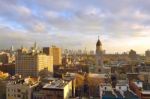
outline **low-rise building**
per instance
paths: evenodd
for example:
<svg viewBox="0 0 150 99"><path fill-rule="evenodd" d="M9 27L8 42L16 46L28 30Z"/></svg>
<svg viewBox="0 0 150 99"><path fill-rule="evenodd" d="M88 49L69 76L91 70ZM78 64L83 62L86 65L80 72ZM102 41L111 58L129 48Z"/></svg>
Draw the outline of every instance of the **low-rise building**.
<svg viewBox="0 0 150 99"><path fill-rule="evenodd" d="M65 73L67 74L63 75L62 79L63 77L63 80L68 81L72 81L72 96L75 97L76 93L75 94L76 90L76 73Z"/></svg>
<svg viewBox="0 0 150 99"><path fill-rule="evenodd" d="M150 83L146 82L137 81L135 82L130 82L130 86L133 91L141 98L139 99L150 99Z"/></svg>
<svg viewBox="0 0 150 99"><path fill-rule="evenodd" d="M6 87L7 81L3 80L0 80L0 99L6 99Z"/></svg>
<svg viewBox="0 0 150 99"><path fill-rule="evenodd" d="M9 81L6 86L6 99L32 99L32 90L38 85L37 80L29 77L29 78L14 80L16 81Z"/></svg>
<svg viewBox="0 0 150 99"><path fill-rule="evenodd" d="M65 81L61 79L54 80L53 78L53 81L49 82L50 83L45 83L41 88L37 88L33 93L33 98L31 99L69 99L70 96L72 96L72 81Z"/></svg>
<svg viewBox="0 0 150 99"><path fill-rule="evenodd" d="M9 74L8 73L4 73L0 71L0 99L6 99L6 89L7 79L9 76Z"/></svg>
<svg viewBox="0 0 150 99"><path fill-rule="evenodd" d="M141 99L131 90L130 89L128 83L124 82L123 83L122 81L118 83L115 87L116 88L112 88L112 85L109 83L105 83L101 84L99 88L100 94L100 99Z"/></svg>
<svg viewBox="0 0 150 99"><path fill-rule="evenodd" d="M4 64L13 63L15 60L15 56L13 54L6 52L0 52L0 62L2 62Z"/></svg>

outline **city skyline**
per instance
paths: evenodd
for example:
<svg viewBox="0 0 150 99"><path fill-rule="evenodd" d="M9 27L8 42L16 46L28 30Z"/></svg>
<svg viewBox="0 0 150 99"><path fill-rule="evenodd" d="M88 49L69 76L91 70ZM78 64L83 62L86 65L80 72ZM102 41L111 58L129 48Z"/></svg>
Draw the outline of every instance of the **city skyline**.
<svg viewBox="0 0 150 99"><path fill-rule="evenodd" d="M99 35L104 49L109 53L120 52L130 51L128 50L133 49L137 51L137 53L144 54L145 50L150 49L149 43L150 41L150 34L149 36L150 28L149 20L150 13L149 9L150 1L134 0L115 0L111 3L110 0L91 0L93 1L87 0L63 0L63 2L58 2L61 0L58 0L55 2L51 0L37 0L29 1L21 0L23 1L15 0L0 0L0 34L1 32L0 41L0 49L8 48L12 45L17 48L23 45L27 47L31 46L35 41L41 46L57 45L63 48L76 49L82 49L86 48L89 50L95 50L96 46L95 45Z"/></svg>

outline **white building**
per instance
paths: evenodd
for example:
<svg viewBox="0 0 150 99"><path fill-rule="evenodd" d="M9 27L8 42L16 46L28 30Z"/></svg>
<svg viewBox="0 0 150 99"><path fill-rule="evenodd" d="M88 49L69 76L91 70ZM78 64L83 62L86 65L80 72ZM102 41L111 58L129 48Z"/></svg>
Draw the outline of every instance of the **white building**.
<svg viewBox="0 0 150 99"><path fill-rule="evenodd" d="M124 99L139 99L137 95L132 91L130 89L127 81L125 80L120 80L120 82L119 80L117 84L114 89L113 87L112 89L112 85L109 83L104 83L99 86L99 89L100 93L99 91L100 97L100 99L104 98L107 99L113 99L111 98L116 99L121 99L119 98Z"/></svg>
<svg viewBox="0 0 150 99"><path fill-rule="evenodd" d="M30 78L26 78L26 79L17 80L8 82L8 84L6 86L6 99L32 99L31 95L33 88L35 88L38 84L34 79Z"/></svg>

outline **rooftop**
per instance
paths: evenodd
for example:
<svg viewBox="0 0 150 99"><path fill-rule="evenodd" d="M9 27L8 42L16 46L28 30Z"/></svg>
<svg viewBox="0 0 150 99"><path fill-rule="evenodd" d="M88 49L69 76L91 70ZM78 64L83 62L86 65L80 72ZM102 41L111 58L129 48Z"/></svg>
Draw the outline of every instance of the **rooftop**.
<svg viewBox="0 0 150 99"><path fill-rule="evenodd" d="M13 81L13 79L7 83L9 84L7 85L20 85L18 84L24 85L31 86L35 84L37 84L37 79L35 78L31 78L29 77L24 79L22 78L14 79Z"/></svg>
<svg viewBox="0 0 150 99"><path fill-rule="evenodd" d="M111 91L104 91L103 97L107 97L109 98L112 97L110 98L115 98L115 94L114 96Z"/></svg>
<svg viewBox="0 0 150 99"><path fill-rule="evenodd" d="M49 83L46 83L43 87L43 89L64 89L64 88L68 83L68 81L60 80L55 80Z"/></svg>
<svg viewBox="0 0 150 99"><path fill-rule="evenodd" d="M104 91L103 98L101 99L139 99L138 96L137 96L131 92L129 91L125 91L124 93L124 97L121 95L119 91L115 91L116 96L110 91Z"/></svg>
<svg viewBox="0 0 150 99"><path fill-rule="evenodd" d="M118 82L115 88L112 88L111 84L109 83L103 83L101 87L100 85L100 92L103 94L101 94L103 98L101 99L139 99L139 98L134 92L130 90L128 83L126 80L118 80Z"/></svg>
<svg viewBox="0 0 150 99"><path fill-rule="evenodd" d="M139 99L138 96L129 91L125 91L124 94L126 99Z"/></svg>
<svg viewBox="0 0 150 99"><path fill-rule="evenodd" d="M137 86L137 87L142 88L143 92L147 93L149 91L150 93L150 83L147 82L137 81L133 83Z"/></svg>

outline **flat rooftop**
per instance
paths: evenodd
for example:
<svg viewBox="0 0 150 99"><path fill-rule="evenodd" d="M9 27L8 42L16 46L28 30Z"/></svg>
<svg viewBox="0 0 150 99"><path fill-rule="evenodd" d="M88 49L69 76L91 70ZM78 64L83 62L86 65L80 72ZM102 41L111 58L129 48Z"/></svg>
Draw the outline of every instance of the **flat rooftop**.
<svg viewBox="0 0 150 99"><path fill-rule="evenodd" d="M61 80L55 80L57 81L53 81L49 83L46 83L43 87L43 89L64 89L64 87L69 83L67 81Z"/></svg>

